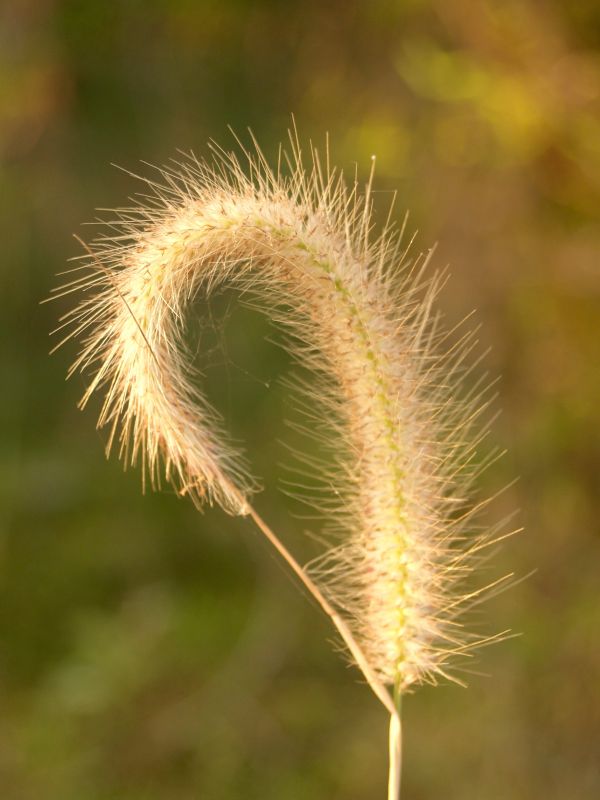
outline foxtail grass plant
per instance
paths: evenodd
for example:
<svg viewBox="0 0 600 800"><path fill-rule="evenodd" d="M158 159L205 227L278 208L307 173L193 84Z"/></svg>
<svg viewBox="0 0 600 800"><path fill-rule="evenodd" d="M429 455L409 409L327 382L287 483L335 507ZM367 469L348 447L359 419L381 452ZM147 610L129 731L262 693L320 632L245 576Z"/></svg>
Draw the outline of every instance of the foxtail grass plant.
<svg viewBox="0 0 600 800"><path fill-rule="evenodd" d="M444 279L440 273L429 274L428 256L411 260L401 232L389 220L377 237L373 235L372 176L364 190L346 179L313 149L305 160L297 136L292 133L289 147L271 167L255 143L240 158L213 145L210 163L189 155L156 172L156 179L144 177L145 194L135 206L116 210L105 222L104 232L88 245L71 275L53 296L74 295L78 302L61 320L62 342L76 336L82 346L69 374L81 370L91 376L80 407L98 390L105 397L97 425L108 430L107 452L115 448L126 463L141 463L144 479L157 488L164 478L197 504L219 503L227 513L250 517L330 618L352 659L390 715L388 800L400 796L401 731L400 702L405 693L425 682L436 683L440 677L456 681L460 658L497 637L478 636L463 625L462 614L499 582L476 589L466 582L487 547L499 538L498 530L481 530L475 518L484 503L471 501L473 480L483 466L475 453L487 426L480 420L489 400L476 382L463 389L474 338L470 332L443 331L433 305ZM259 304L286 331L295 359L314 374L314 382L299 389L310 394L318 430L326 419L329 459L321 466L325 485L334 487L327 512L332 545L312 563L302 567L250 503L255 484L238 449L228 437L221 419L198 387L185 341L185 308L198 293L208 294L227 284ZM307 457L311 471L320 467Z"/></svg>

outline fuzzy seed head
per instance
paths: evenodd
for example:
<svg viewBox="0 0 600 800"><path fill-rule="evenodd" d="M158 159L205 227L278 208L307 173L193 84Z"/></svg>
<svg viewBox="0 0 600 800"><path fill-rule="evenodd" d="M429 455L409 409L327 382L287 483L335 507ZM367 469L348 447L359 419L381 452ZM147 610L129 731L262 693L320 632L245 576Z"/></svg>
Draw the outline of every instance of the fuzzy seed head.
<svg viewBox="0 0 600 800"><path fill-rule="evenodd" d="M108 428L108 450L115 445L125 462L140 461L153 486L160 484L161 475L197 502L216 501L231 513L247 513L247 500L255 486L240 452L229 441L219 416L197 388L185 342L185 308L199 291L208 294L223 285L232 285L261 304L290 335L295 358L316 376L308 391L316 416L309 427L326 436L329 467L323 467L325 485L337 487L327 509L332 540L326 552L309 566L311 575L352 629L377 676L400 691L447 673L447 661L477 645L478 638L466 633L456 617L480 592L466 593L462 585L492 534L475 531L467 496L474 475L481 397L476 391L459 399L458 387L465 371L464 361L472 346L469 334L449 346L430 309L442 279L426 272L427 258L409 261L401 236L388 229L373 239L370 185L361 193L314 154L307 171L296 139L292 139L287 172L271 169L258 149L247 156L246 168L233 156L216 148L212 164L188 157L174 167L159 169L159 182L143 178L151 194L134 207L116 211L59 294L75 292L79 302L62 321L68 335L81 339L81 349L71 371L80 370L92 375L82 405L98 390L105 395L98 426Z"/></svg>

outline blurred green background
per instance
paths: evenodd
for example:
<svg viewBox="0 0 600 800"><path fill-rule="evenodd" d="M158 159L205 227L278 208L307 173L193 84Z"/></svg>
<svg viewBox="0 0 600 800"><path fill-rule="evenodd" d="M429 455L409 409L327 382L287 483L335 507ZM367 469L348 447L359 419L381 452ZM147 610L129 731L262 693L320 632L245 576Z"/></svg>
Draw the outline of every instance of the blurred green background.
<svg viewBox="0 0 600 800"><path fill-rule="evenodd" d="M481 652L467 691L450 685L420 690L405 702L405 797L411 799L580 800L600 797L600 540L598 535L600 342L600 6L597 2L428 0L364 1L131 0L127 2L23 0L4 4L0 13L0 193L3 389L0 396L0 793L4 800L216 800L220 798L368 800L385 796L387 719L375 700L328 644L333 631L287 576L248 524L212 510L203 515L170 492L141 496L139 474L103 458L103 435L94 430L96 408L75 410L84 381L63 381L75 347L48 358L48 333L70 302L38 306L79 248L70 236L101 207L121 206L140 186L109 163L148 173L140 159L162 164L183 148L206 156L209 137L232 146L227 124L242 132L249 125L271 157L295 113L303 141L330 133L333 161L365 178L372 152L378 154L375 189L382 214L396 189L398 220L409 207L421 250L438 240L437 265L451 264L452 276L439 302L450 326L477 307L484 371L502 375L492 440L510 453L483 476L480 491L489 493L520 476L489 513L494 520L519 506L527 533L512 540L496 559L495 572L536 573L486 606L489 630L512 628L523 636ZM267 487L256 504L301 558L312 552L303 521L278 487L289 402L278 380L289 366L262 319L226 294L202 311L205 365L215 395Z"/></svg>

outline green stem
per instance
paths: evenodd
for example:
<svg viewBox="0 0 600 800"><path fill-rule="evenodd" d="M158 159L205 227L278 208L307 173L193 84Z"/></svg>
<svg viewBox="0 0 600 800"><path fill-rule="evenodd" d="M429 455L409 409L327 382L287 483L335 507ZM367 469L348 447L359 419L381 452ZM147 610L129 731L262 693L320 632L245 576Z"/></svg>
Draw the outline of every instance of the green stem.
<svg viewBox="0 0 600 800"><path fill-rule="evenodd" d="M388 800L400 800L401 769L402 763L402 739L401 716L401 701L402 697L400 687L396 684L393 695L394 700L395 710L391 715L389 733L389 770L388 793Z"/></svg>

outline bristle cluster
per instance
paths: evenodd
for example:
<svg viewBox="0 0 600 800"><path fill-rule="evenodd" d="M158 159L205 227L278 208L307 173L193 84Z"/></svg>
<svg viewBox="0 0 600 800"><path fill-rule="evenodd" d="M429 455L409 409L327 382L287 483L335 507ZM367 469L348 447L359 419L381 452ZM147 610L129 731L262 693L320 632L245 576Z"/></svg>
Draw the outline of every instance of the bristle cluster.
<svg viewBox="0 0 600 800"><path fill-rule="evenodd" d="M243 513L253 485L240 454L228 441L219 417L194 385L184 338L184 309L199 290L207 293L222 284L232 285L260 300L292 335L295 357L315 374L311 403L319 419L310 427L325 430L336 462L326 481L335 488L328 513L338 527L332 547L309 568L331 603L348 622L378 677L400 690L445 673L450 656L466 651L475 644L456 621L461 608L478 593L460 589L486 539L481 533L465 538L473 515L466 505L478 435L474 426L482 404L475 391L458 401L457 390L471 338L467 335L447 349L429 310L441 280L424 275L426 259L409 264L400 237L388 229L372 242L370 183L363 194L313 154L309 171L304 168L297 142L292 139L291 156L273 171L258 150L249 156L246 169L235 157L217 149L211 165L188 157L171 169L161 169L159 182L144 179L151 193L137 207L119 210L87 252L72 281L58 293L76 292L82 299L63 321L69 333L82 338L82 349L72 369L93 374L83 402L102 387L105 398L98 425L110 428L108 448L117 440L122 459L141 461L155 486L163 469L181 493L189 493L198 501L215 500L231 513Z"/></svg>

